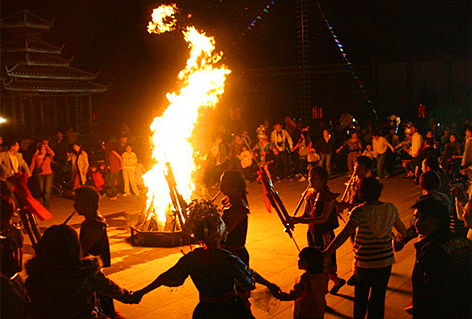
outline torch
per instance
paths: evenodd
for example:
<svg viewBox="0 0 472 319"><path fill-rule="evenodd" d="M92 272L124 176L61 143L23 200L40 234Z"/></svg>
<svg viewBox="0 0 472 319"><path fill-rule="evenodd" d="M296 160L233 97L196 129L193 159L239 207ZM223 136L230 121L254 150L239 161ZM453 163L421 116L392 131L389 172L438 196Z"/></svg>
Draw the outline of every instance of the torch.
<svg viewBox="0 0 472 319"><path fill-rule="evenodd" d="M272 182L267 175L267 174L262 166L258 164L259 170L260 178L262 182L263 186L267 192L267 197L274 208L275 208L276 212L284 227L284 230L289 236L293 241L299 252L300 249L293 235L294 226L291 224L289 222L292 217L288 213L283 203L281 198L275 190ZM305 191L302 199L297 206L295 216L300 207L307 192ZM252 150L245 138L243 139L248 148L252 154Z"/></svg>

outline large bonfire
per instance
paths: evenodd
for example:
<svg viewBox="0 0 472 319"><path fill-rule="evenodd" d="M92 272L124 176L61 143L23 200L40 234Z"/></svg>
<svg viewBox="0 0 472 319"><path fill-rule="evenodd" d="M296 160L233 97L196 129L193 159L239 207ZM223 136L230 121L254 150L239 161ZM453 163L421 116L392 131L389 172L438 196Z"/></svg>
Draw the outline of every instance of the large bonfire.
<svg viewBox="0 0 472 319"><path fill-rule="evenodd" d="M194 161L195 153L189 139L199 118L199 112L201 108L214 107L224 91L225 78L231 71L223 65L217 66L222 57L222 52L215 53L215 41L213 37L209 37L190 26L179 30L188 44L190 51L190 56L185 67L178 75L180 91L166 94L169 104L162 116L154 118L151 125L153 150L152 157L156 164L144 176L145 185L148 188L146 210L154 211L156 215L149 214L149 218L157 218L158 230L163 230L167 217L171 211L172 202L169 193L169 188L165 176L168 172L168 162L173 170L178 191L188 203L195 187L192 176L197 167ZM176 17L177 5L162 5L153 11L152 20L148 26L148 32L160 34L178 29Z"/></svg>

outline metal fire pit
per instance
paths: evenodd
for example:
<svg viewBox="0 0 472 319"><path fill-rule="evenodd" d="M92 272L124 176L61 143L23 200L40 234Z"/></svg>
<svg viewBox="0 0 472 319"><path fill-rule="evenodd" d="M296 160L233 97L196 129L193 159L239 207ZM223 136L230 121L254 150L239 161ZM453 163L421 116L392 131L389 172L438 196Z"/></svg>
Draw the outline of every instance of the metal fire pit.
<svg viewBox="0 0 472 319"><path fill-rule="evenodd" d="M130 226L131 232L131 244L134 246L159 247L170 247L183 246L189 243L189 237L180 230L172 232L170 231L145 231L141 230L134 226Z"/></svg>

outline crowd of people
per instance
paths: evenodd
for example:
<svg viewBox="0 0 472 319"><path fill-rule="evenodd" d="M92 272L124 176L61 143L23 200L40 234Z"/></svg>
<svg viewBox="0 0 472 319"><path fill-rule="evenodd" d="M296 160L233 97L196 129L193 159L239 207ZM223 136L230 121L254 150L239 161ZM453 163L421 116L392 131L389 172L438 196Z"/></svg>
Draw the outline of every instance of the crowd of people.
<svg viewBox="0 0 472 319"><path fill-rule="evenodd" d="M19 152L20 142L12 142L0 156L2 172L1 249L2 299L2 313L9 318L122 318L114 309L113 299L137 305L146 294L160 286L181 286L189 275L199 292L200 301L194 312L194 318L253 318L249 298L256 283L266 286L274 297L284 301L293 300L294 318L322 318L329 308L325 297L327 293L336 294L346 284L355 286L353 318L383 318L388 281L395 263L395 254L416 237L416 262L412 270L413 300L406 310L411 311L414 318L470 318L472 313L472 134L470 126L452 133L446 128L440 134L435 123L423 138L415 124L373 127L352 125L343 131L341 127L331 130L321 126L315 129L287 122L284 130L279 122L271 128L266 120L257 130L257 142L253 143L247 131L235 134L233 139L219 131L211 145L203 167L204 182L210 187L217 184L225 196L221 210L208 201L195 201L190 204L186 225L201 246L184 256L173 266L141 290L130 292L109 279L102 273L101 268L110 266L110 250L104 217L98 213L99 198L105 194L114 201L121 191L123 196L141 193L137 171L138 159L126 137L122 135L117 144L103 144L103 160L89 165L87 154L77 140L62 148L44 138L38 144L29 164ZM299 254L298 268L304 272L290 292L285 292L250 267L250 253L246 248L250 209L248 203L246 185L255 180L258 166L273 181L296 178L308 181L303 215L289 220L289 224L308 224L307 245ZM38 244L35 257L26 264L28 279L24 283L19 274L22 268L22 232L10 221L16 209L11 194L11 177L20 172L37 179L40 199L46 207L50 204L50 194L47 190L55 174L52 166L57 164L71 165L70 185L74 188L74 208L85 218L80 228L80 235L68 225L55 225L46 230ZM420 187L422 194L412 206L414 217L410 228L404 225L394 204L381 201L383 186L379 179L388 178L397 171L397 160L401 162L407 173ZM350 238L354 254L351 278L340 278L337 273L336 250ZM345 193L341 198L329 189L330 176L346 172L350 176ZM337 219L348 211L345 227L336 236L335 231L341 226ZM121 178L126 182L122 189L118 188L116 181Z"/></svg>
<svg viewBox="0 0 472 319"><path fill-rule="evenodd" d="M138 162L138 158L127 136L122 136L117 140L109 139L101 144L99 148L90 148L91 157L87 148L77 139L71 141L64 137L63 132L59 131L54 139L44 137L38 140L26 138L22 140L6 139L6 143L2 144L2 152L0 153L1 179L11 189L9 179L19 172L27 173L29 178L28 186L35 198L41 202L45 208L49 209L51 204L51 196L53 192L62 195L71 197L75 189L84 186L90 186L96 188L101 195L107 195L110 200L115 200L120 196L126 197L132 195L140 196L144 188L142 176L145 172L143 162ZM23 154L19 152L20 148L24 150Z"/></svg>
<svg viewBox="0 0 472 319"><path fill-rule="evenodd" d="M428 157L438 158L443 169L453 177L457 175L460 169L472 161L472 133L466 122L459 126L454 124L452 129L438 125L433 119L422 125L424 134L420 134L419 125L409 122L399 124L388 121L375 127L370 124L363 127L355 122L345 128L341 126L327 127L322 123L313 127L305 126L301 121L295 122L289 118L284 121L276 122L271 126L266 119L256 130L256 139L254 143L246 130L234 133L233 137L223 129L215 133L205 164L204 182L208 187L217 185L221 174L226 168L242 170L247 181L251 182L256 179L256 172L260 166L274 182L296 178L300 181L306 181L309 168L320 166L326 168L330 176L345 173L352 175L357 157L362 155L372 159L373 171L377 178L389 178L397 171L400 164L407 172L406 178L412 178L417 185L421 171L422 161ZM285 129L281 124L285 122Z"/></svg>

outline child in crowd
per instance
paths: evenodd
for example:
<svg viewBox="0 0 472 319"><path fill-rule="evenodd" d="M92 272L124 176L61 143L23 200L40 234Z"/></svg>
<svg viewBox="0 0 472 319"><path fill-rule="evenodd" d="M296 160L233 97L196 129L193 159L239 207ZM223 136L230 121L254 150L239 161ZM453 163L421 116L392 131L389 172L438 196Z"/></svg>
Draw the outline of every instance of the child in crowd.
<svg viewBox="0 0 472 319"><path fill-rule="evenodd" d="M300 318L323 318L325 310L325 297L327 290L327 283L328 277L324 269L324 265L322 253L319 249L312 247L305 247L299 254L298 266L300 270L305 270L304 274L298 278L293 290L288 293L281 292L275 294L275 298L285 301L294 300L293 314L295 319Z"/></svg>
<svg viewBox="0 0 472 319"><path fill-rule="evenodd" d="M367 143L366 148L362 154L362 156L365 156L372 160L374 160L374 153L372 144L368 144Z"/></svg>
<svg viewBox="0 0 472 319"><path fill-rule="evenodd" d="M86 185L94 188L97 189L101 196L102 195L103 195L105 191L105 186L104 188L105 182L102 173L98 168L98 164L96 163L92 163L90 167L90 171L88 171L86 176L87 180Z"/></svg>

